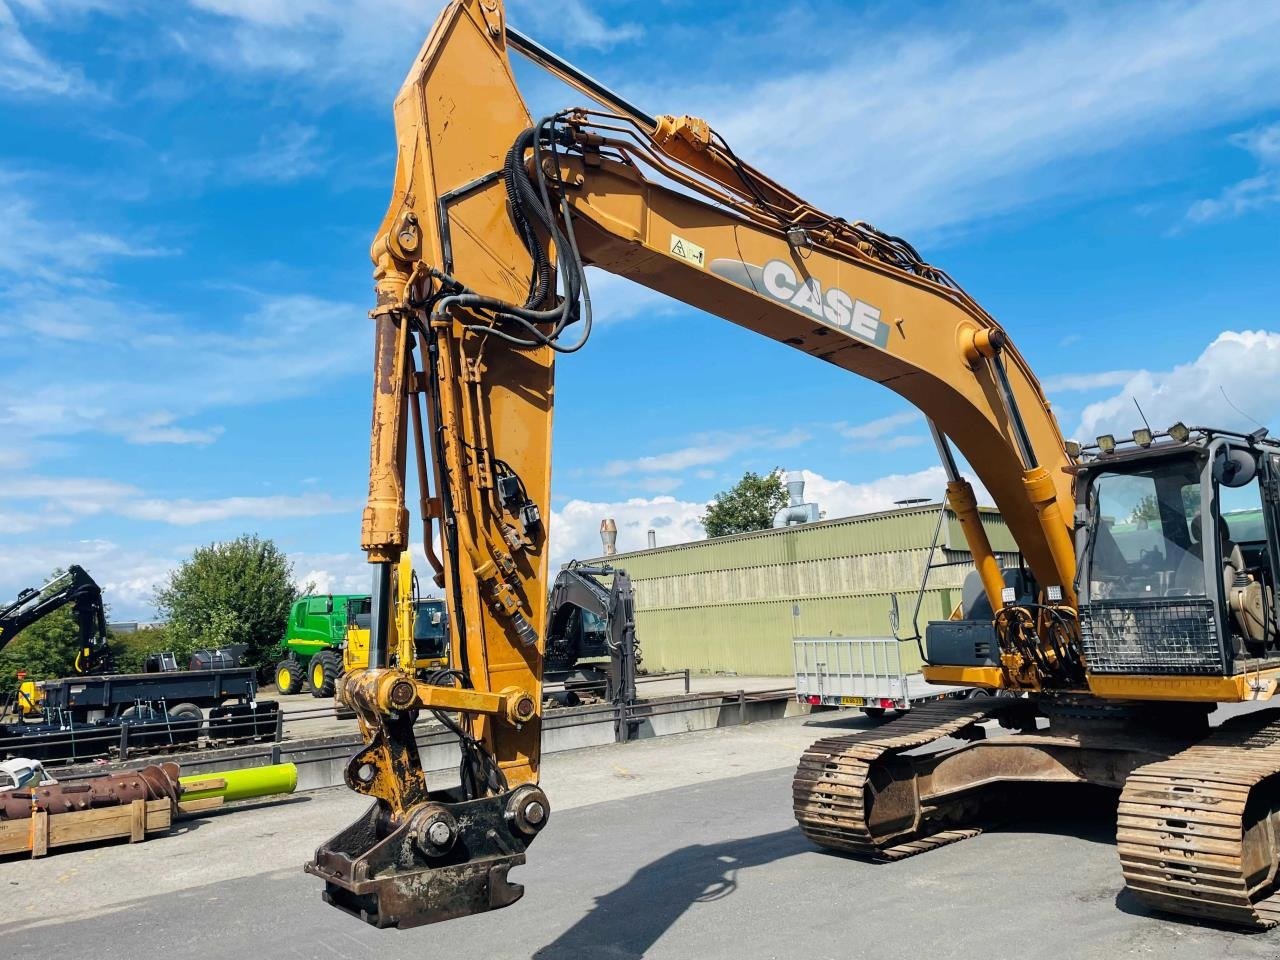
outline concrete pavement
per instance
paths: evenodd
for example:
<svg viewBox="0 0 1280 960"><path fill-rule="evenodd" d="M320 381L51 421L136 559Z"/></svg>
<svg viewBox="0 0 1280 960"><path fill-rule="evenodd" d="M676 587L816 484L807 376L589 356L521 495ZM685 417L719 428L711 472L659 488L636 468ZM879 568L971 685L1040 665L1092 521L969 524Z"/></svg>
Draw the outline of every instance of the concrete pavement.
<svg viewBox="0 0 1280 960"><path fill-rule="evenodd" d="M796 830L790 811L790 777L800 749L835 728L858 728L868 721L829 713L549 756L543 780L553 805L552 820L513 879L528 885L525 899L505 910L406 932L376 931L320 903L319 883L298 868L317 842L350 820L364 804L344 790L322 791L287 803L212 816L190 823L185 833L137 845L90 848L35 861L0 862L0 940L11 955L136 957L143 953L199 958L530 958L681 958L973 958L1277 957L1280 934L1249 935L1150 916L1123 894L1112 837L1114 812L1105 796L1075 793L1048 807L1046 794L1025 797L1038 816L895 865L871 865L817 851Z"/></svg>

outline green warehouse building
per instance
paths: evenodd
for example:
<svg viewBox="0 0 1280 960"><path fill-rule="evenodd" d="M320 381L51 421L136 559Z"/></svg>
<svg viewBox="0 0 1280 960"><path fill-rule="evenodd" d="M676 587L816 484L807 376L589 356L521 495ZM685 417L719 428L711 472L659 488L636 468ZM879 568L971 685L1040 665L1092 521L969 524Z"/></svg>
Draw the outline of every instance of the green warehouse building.
<svg viewBox="0 0 1280 960"><path fill-rule="evenodd" d="M942 564L931 571L921 608L920 624L947 617L960 598L960 587L973 566L957 518L948 510L938 531L940 505L924 503L871 514L780 527L736 535L593 558L591 563L608 563L626 570L634 583L637 629L646 671L690 670L697 672L787 676L792 674L792 639L801 636L888 636L891 598L897 595L906 636L925 565ZM981 515L994 551L1005 567L1020 562L1015 542L998 511L984 507ZM915 643L901 650L903 666L915 670L920 662Z"/></svg>

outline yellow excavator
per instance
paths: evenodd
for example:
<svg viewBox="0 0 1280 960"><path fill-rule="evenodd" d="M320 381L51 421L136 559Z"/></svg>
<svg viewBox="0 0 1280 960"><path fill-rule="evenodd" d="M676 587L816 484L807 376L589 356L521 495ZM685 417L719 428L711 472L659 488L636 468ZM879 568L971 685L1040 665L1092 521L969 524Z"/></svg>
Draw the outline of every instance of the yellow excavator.
<svg viewBox="0 0 1280 960"><path fill-rule="evenodd" d="M446 612L440 600L422 598L419 593L419 581L413 568L411 554L407 551L400 557L392 587L395 598L395 608L387 641L394 664L412 664L416 675L423 676L449 667L445 622ZM348 619L342 651L343 672L362 671L370 667L369 653L371 617L371 599L349 605Z"/></svg>
<svg viewBox="0 0 1280 960"><path fill-rule="evenodd" d="M1280 680L1275 585L1280 549L1280 446L1266 436L1181 424L1081 446L1065 441L1040 385L1004 328L943 271L926 263L906 240L817 209L746 163L705 120L646 114L509 26L500 0L455 0L435 23L394 104L399 153L390 207L373 240L375 349L370 487L361 536L374 571L369 666L342 679L367 743L346 769L348 785L376 801L361 819L322 845L307 870L325 880L325 899L375 925L409 927L509 905L523 893L507 876L548 821L550 802L538 785L554 362L586 345L593 324L586 265L625 277L893 390L927 415L949 479L947 494L976 563L971 585L952 619L926 627L927 678L1010 695L930 705L867 734L819 740L801 759L793 787L799 827L819 845L876 860L893 860L974 835L992 788L1014 782L1099 784L1119 790L1118 845L1126 886L1155 909L1261 929L1279 921L1280 722L1267 710L1209 727L1214 704L1271 699ZM425 547L449 604L451 667L428 682L390 664L391 572L409 545L404 479L410 446L417 466ZM461 786L442 790L427 784L413 734L412 713L432 710L459 738ZM599 104L531 118L513 77L510 53L524 56ZM1026 563L1021 570L1000 570L977 514L973 489L956 466L958 448L1001 511ZM988 740L986 720L1015 731Z"/></svg>

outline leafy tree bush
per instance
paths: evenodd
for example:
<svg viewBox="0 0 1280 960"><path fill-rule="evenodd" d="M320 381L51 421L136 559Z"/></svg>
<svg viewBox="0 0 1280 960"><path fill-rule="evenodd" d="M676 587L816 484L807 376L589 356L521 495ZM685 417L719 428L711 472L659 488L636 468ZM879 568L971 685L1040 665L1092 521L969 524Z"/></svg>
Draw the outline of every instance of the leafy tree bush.
<svg viewBox="0 0 1280 960"><path fill-rule="evenodd" d="M751 471L746 472L738 483L728 490L717 493L701 520L708 537L717 537L768 528L772 525L774 514L788 503L788 497L780 469L775 470L763 476Z"/></svg>
<svg viewBox="0 0 1280 960"><path fill-rule="evenodd" d="M147 656L154 653L168 652L174 650L172 634L167 625L140 627L136 632L113 634L110 641L112 656L116 671L120 673L143 673ZM187 660L180 658L179 665L185 667Z"/></svg>
<svg viewBox="0 0 1280 960"><path fill-rule="evenodd" d="M264 671L272 667L276 659L290 608L299 593L292 581L293 566L273 541L246 534L234 540L198 548L156 594L157 609L168 622L169 646L183 664L194 649L242 643L247 645L246 663Z"/></svg>

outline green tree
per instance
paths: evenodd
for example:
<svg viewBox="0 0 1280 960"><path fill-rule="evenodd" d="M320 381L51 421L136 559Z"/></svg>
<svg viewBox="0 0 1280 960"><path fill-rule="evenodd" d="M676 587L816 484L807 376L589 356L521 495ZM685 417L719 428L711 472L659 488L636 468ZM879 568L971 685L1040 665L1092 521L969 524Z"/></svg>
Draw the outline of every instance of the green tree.
<svg viewBox="0 0 1280 960"><path fill-rule="evenodd" d="M22 679L39 680L65 676L72 673L78 648L79 635L70 604L44 617L21 632L0 653L0 692L8 693L16 689ZM59 576L63 571L55 570L49 579Z"/></svg>
<svg viewBox="0 0 1280 960"><path fill-rule="evenodd" d="M248 646L245 662L262 670L274 665L289 611L299 593L292 581L293 566L273 541L246 534L236 539L199 548L180 568L171 573L167 584L157 591L155 601L161 616L168 621L169 646L182 662L196 649L242 643Z"/></svg>
<svg viewBox="0 0 1280 960"><path fill-rule="evenodd" d="M1129 523L1137 523L1143 521L1152 522L1161 520L1160 510L1154 494L1150 494L1143 497L1135 506L1129 518ZM1189 518L1199 512L1200 506L1200 484L1189 484L1181 488L1182 507L1185 516Z"/></svg>
<svg viewBox="0 0 1280 960"><path fill-rule="evenodd" d="M134 632L113 634L110 641L112 657L116 672L124 674L143 672L147 656L151 654L172 651L174 647L168 625L143 626ZM185 667L186 662L182 661L180 665Z"/></svg>
<svg viewBox="0 0 1280 960"><path fill-rule="evenodd" d="M775 513L788 503L788 497L780 469L775 470L763 476L749 470L731 489L716 494L701 520L708 537L718 537L771 527Z"/></svg>

